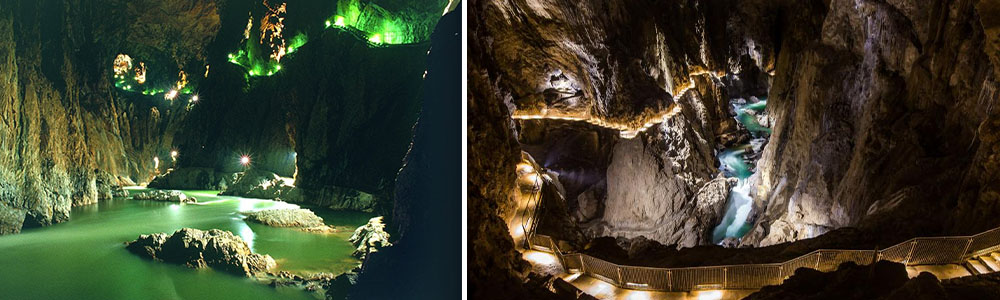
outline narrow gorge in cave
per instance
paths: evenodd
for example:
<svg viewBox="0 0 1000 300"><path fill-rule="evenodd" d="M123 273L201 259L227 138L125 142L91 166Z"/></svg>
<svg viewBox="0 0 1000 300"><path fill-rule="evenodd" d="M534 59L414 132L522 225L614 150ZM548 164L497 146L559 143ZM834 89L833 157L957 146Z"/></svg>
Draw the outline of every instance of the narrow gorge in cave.
<svg viewBox="0 0 1000 300"><path fill-rule="evenodd" d="M468 9L468 191L468 296L477 299L1000 299L1000 112L994 108L1000 100L1000 0L746 0L610 1L472 0Z"/></svg>
<svg viewBox="0 0 1000 300"><path fill-rule="evenodd" d="M451 299L460 291L461 184L460 157L462 10L458 0L0 0L0 299L398 299L402 298Z"/></svg>

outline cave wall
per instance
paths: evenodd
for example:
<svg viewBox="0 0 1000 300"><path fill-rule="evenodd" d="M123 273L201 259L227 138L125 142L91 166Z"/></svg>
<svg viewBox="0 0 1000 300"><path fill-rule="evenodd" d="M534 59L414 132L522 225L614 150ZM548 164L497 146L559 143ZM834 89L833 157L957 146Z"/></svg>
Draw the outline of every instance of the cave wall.
<svg viewBox="0 0 1000 300"><path fill-rule="evenodd" d="M462 44L461 29L461 9L442 16L431 38L432 52L427 55L427 76L424 82L419 120L414 128L413 139L395 184L392 220L389 229L394 246L369 254L357 283L350 291L349 299L405 299L417 295L431 299L448 299L460 294L461 288L461 255L462 216L461 187L464 183L461 173L462 161L453 158L461 156L461 103L463 95L461 91L462 65L460 60Z"/></svg>
<svg viewBox="0 0 1000 300"><path fill-rule="evenodd" d="M247 19L247 12L258 12L264 7L256 3L229 2L221 13L223 22L219 38L212 46L208 63L213 66L200 91L201 102L191 110L191 117L184 123L175 143L182 153L177 174L164 176L155 186L167 188L191 188L179 183L196 182L199 188L223 189L234 184L226 178L236 178L236 185L255 186L271 173L285 177L295 177L295 188L282 193L254 194L254 197L276 198L336 209L371 211L391 215L393 185L412 137L413 127L419 112L421 86L429 43L373 47L352 33L334 28L326 28L322 22L336 11L336 2L289 1L285 27L286 37L303 33L309 41L282 59L280 71L271 76L247 77L242 68L227 61L227 55L238 48ZM238 162L242 155L250 156L251 164L245 167ZM230 175L248 169L256 170L251 176ZM432 26L440 16L439 10L429 21ZM236 196L244 188L226 192ZM207 180L189 179L198 175Z"/></svg>
<svg viewBox="0 0 1000 300"><path fill-rule="evenodd" d="M130 10L123 1L104 1L100 2L47 0L43 1L5 1L0 7L0 77L4 78L0 85L0 166L0 234L20 232L21 228L48 225L68 220L71 206L92 204L111 197L111 186L147 181L155 172L152 157L168 153L171 136L183 114L179 112L179 107L135 94L120 92L112 87L111 65L116 53L138 51L139 46L127 42L125 21L143 19L144 10ZM182 54L194 57L203 52L205 43L213 37L217 28L211 24L215 6L178 5L178 1L169 1L162 4L176 8L170 16L192 14L205 17L210 21L200 28L188 28ZM151 55L146 62L173 65L176 61L163 61L161 56ZM169 46L162 45L145 48L150 52L169 52ZM132 8L141 8L145 3L133 3ZM174 32L165 28L164 33Z"/></svg>
<svg viewBox="0 0 1000 300"><path fill-rule="evenodd" d="M856 226L872 228L884 235L907 236L946 233L972 233L999 224L991 219L958 217L964 214L992 214L990 207L979 205L967 182L973 158L992 147L980 127L992 114L997 95L982 92L996 85L994 68L984 50L984 33L974 1L831 1L827 14L815 16L823 21L819 34L781 52L768 109L776 123L773 136L764 151L755 190L755 210L762 213L756 227L741 243L748 245L766 245L814 237L837 227Z"/></svg>

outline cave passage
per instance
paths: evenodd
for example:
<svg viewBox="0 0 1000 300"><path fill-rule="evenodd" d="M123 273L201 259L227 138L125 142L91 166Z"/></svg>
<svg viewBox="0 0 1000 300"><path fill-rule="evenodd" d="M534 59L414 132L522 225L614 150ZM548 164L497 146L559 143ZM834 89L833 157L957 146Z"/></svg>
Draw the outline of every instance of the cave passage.
<svg viewBox="0 0 1000 300"><path fill-rule="evenodd" d="M185 191L186 195L198 198L198 204L178 204L165 202L130 200L118 198L93 205L73 208L71 221L49 227L29 229L17 235L4 236L0 241L0 265L6 266L0 274L0 281L6 282L2 298L9 299L143 299L153 295L167 299L314 299L309 294L293 288L274 288L261 284L254 284L248 279L209 269L192 270L184 266L149 261L127 251L121 244L143 234L172 231L184 227L208 230L213 228L230 231L244 239L254 252L271 255L278 263L276 271L287 271L298 274L324 272L339 274L355 267L360 262L351 255L354 249L348 239L356 227L364 224L372 216L366 213L314 210L329 225L342 230L329 234L319 234L247 222L240 213L260 209L298 207L284 202L227 196L216 196L217 191ZM51 284L54 288L38 289L38 283ZM131 194L147 190L133 189Z"/></svg>

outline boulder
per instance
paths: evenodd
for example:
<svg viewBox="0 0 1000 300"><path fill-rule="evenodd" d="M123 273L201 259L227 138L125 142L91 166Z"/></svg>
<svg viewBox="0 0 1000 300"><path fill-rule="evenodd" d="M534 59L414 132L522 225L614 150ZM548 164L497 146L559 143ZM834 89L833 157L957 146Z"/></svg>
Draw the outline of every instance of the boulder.
<svg viewBox="0 0 1000 300"><path fill-rule="evenodd" d="M185 194L179 191L173 190L169 191L157 190L150 191L139 193L131 197L134 200L149 200L166 202L189 203L197 203L197 199L193 197L189 197Z"/></svg>
<svg viewBox="0 0 1000 300"><path fill-rule="evenodd" d="M299 208L284 208L280 209L267 209L246 213L247 220L265 225L277 227L288 227L299 228L311 232L328 232L335 231L334 227L327 226L322 219L310 210Z"/></svg>
<svg viewBox="0 0 1000 300"><path fill-rule="evenodd" d="M385 225L382 221L383 217L379 216L370 219L368 223L357 228L349 240L353 243L357 250L352 254L356 257L363 259L370 253L377 252L379 248L393 246L389 241L389 234L385 230Z"/></svg>
<svg viewBox="0 0 1000 300"><path fill-rule="evenodd" d="M203 268L208 267L225 272L249 277L272 268L276 265L275 261L268 255L253 253L247 244L239 237L230 232L216 229L205 231L188 228L184 228L169 235L165 233L159 233L139 236L136 240L126 243L126 249L140 256L158 261L183 265L193 268Z"/></svg>

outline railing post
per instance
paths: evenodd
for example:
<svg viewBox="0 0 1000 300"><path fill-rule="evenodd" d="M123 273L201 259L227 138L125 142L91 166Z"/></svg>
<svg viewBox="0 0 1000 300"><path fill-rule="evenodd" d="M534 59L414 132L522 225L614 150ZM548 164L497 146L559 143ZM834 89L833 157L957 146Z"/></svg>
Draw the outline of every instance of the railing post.
<svg viewBox="0 0 1000 300"><path fill-rule="evenodd" d="M822 252L818 251L816 253L816 260L814 268L815 270L819 270L818 266L819 266L821 255Z"/></svg>
<svg viewBox="0 0 1000 300"><path fill-rule="evenodd" d="M723 289L728 288L728 267L724 267L726 268L723 268Z"/></svg>
<svg viewBox="0 0 1000 300"><path fill-rule="evenodd" d="M915 245L917 241L915 238L910 244L911 244L911 247L906 257L903 262L904 265L909 265L910 260L915 247Z"/></svg>
<svg viewBox="0 0 1000 300"><path fill-rule="evenodd" d="M968 240L967 244L965 247L965 249L960 257L959 256L958 262L960 262L969 254L968 252L974 237L969 237Z"/></svg>
<svg viewBox="0 0 1000 300"><path fill-rule="evenodd" d="M586 264L584 263L583 254L578 255L580 262L581 273L586 273Z"/></svg>
<svg viewBox="0 0 1000 300"><path fill-rule="evenodd" d="M616 269L617 270L618 280L618 286L624 288L626 287L622 277L622 272L621 268L622 268L619 264Z"/></svg>
<svg viewBox="0 0 1000 300"><path fill-rule="evenodd" d="M673 271L669 270L667 272L667 277L668 291L673 291L672 284L672 272Z"/></svg>

